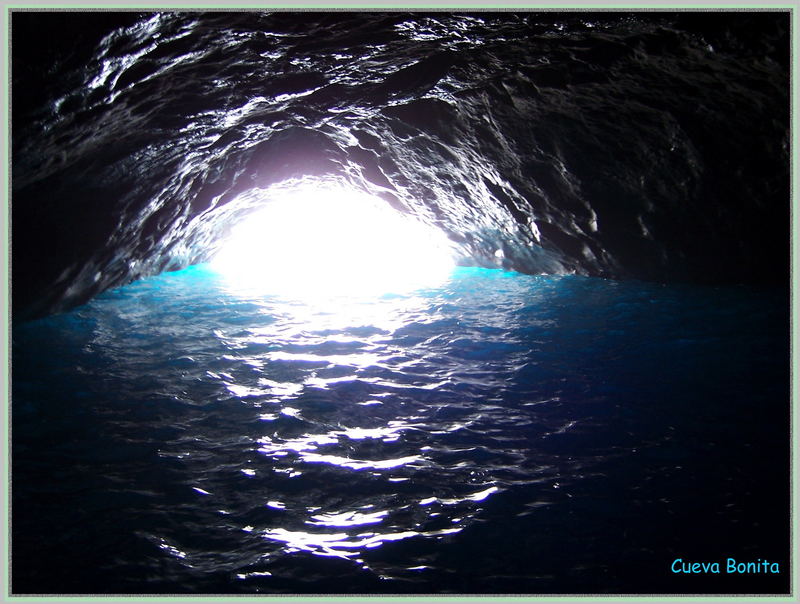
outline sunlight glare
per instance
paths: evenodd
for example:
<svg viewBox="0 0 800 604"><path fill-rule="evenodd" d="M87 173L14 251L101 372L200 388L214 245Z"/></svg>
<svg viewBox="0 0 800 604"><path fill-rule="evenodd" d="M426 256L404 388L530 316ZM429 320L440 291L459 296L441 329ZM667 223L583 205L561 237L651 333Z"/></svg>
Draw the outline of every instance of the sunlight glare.
<svg viewBox="0 0 800 604"><path fill-rule="evenodd" d="M359 192L340 189L308 189L268 200L261 211L255 212L232 229L231 235L210 265L236 287L271 294L305 297L362 296L409 292L418 289L438 286L449 277L454 267L452 251L444 234L395 211L384 202Z"/></svg>

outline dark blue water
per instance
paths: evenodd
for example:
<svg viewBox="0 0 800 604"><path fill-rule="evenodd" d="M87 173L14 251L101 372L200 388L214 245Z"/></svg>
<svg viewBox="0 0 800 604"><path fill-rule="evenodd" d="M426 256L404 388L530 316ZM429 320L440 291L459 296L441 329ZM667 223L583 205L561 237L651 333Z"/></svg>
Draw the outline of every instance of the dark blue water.
<svg viewBox="0 0 800 604"><path fill-rule="evenodd" d="M537 277L484 269L459 269L441 289L368 301L305 303L232 291L208 269L196 267L117 288L70 313L19 325L13 330L13 592L18 593L769 593L788 591L788 458L789 396L787 299L771 292L610 281L573 276ZM725 574L726 558L779 562L781 573ZM722 574L675 574L670 569L674 560L723 562Z"/></svg>

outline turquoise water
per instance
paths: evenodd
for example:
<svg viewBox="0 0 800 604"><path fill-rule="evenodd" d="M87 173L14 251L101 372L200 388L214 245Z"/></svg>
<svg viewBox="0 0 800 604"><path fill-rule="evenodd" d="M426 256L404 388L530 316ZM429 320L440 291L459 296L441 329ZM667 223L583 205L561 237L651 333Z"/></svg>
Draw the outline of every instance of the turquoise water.
<svg viewBox="0 0 800 604"><path fill-rule="evenodd" d="M300 301L231 289L219 276L202 266L133 283L105 294L69 313L15 326L12 349L13 591L17 593L770 593L788 590L788 321L786 297L775 292L611 281L574 276L528 276L488 269L458 268L443 287L377 299ZM767 560L781 564L779 574L683 575L669 570L676 557L687 561Z"/></svg>

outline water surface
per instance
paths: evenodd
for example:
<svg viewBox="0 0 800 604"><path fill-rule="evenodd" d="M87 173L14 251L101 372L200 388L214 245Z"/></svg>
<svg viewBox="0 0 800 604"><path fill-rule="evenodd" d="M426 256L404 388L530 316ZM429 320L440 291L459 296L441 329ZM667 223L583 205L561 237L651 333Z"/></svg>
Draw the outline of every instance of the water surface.
<svg viewBox="0 0 800 604"><path fill-rule="evenodd" d="M573 276L529 276L487 269L459 268L442 288L376 299L300 301L231 289L220 277L201 266L115 288L72 312L18 325L13 331L13 591L21 593L768 593L788 591L788 326L784 296L762 291L611 281ZM679 557L689 561L770 560L781 565L780 575L675 575L670 564Z"/></svg>

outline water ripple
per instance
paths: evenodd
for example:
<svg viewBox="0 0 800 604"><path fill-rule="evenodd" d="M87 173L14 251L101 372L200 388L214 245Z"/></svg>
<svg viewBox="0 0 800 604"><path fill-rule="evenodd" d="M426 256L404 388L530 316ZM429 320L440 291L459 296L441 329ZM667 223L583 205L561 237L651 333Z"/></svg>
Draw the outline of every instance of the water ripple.
<svg viewBox="0 0 800 604"><path fill-rule="evenodd" d="M741 527L743 488L756 486L746 459L717 443L758 444L780 424L751 411L743 424L740 411L779 391L781 364L768 362L776 337L766 314L752 312L765 298L738 292L615 284L576 277L498 277L483 269L460 269L442 289L333 309L277 299L237 298L201 266L111 291L72 313L22 325L14 333L14 471L15 525L34 547L51 555L78 548L111 578L139 577L154 590L336 592L336 577L346 577L346 591L491 590L493 585L525 591L534 579L557 589L550 561L569 551L561 569L581 576L603 566L627 540L601 527L622 519L645 534L662 505L688 519L695 504L680 493L698 491ZM715 313L720 300L742 312ZM484 293L499 281L489 310ZM34 555L17 544L18 560ZM682 540L692 539L685 529L673 527ZM743 366L755 382L739 380ZM609 546L592 541L598 531ZM660 535L661 544L678 538Z"/></svg>

